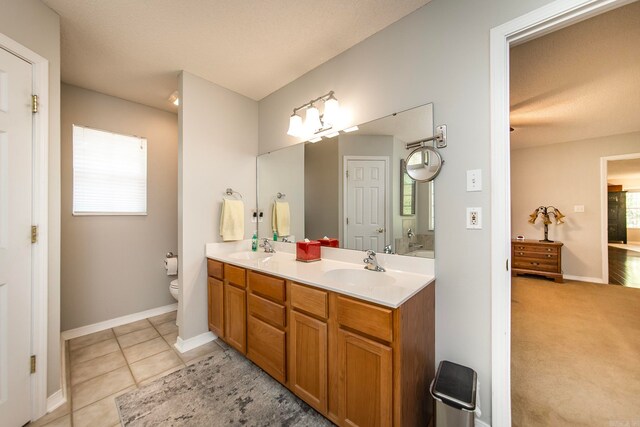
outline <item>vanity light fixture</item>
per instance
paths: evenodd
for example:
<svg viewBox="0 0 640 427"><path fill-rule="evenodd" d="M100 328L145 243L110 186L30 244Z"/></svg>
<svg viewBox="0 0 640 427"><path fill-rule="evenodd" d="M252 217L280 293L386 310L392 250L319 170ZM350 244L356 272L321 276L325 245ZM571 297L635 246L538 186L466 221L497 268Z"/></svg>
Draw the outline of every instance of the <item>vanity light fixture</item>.
<svg viewBox="0 0 640 427"><path fill-rule="evenodd" d="M315 137L317 138L310 139L309 142L314 143L318 142L322 140L322 137Z"/></svg>
<svg viewBox="0 0 640 427"><path fill-rule="evenodd" d="M179 96L179 92L176 90L169 96L168 100L175 105L178 106L180 102Z"/></svg>
<svg viewBox="0 0 640 427"><path fill-rule="evenodd" d="M334 91L329 92L298 107L293 109L293 113L290 117L289 128L287 134L298 138L310 137L317 133L326 131L337 125L340 120L341 112L338 100L334 97ZM303 124L302 116L298 113L302 110L306 110L305 119ZM323 104L323 114L321 114L317 106L321 101Z"/></svg>
<svg viewBox="0 0 640 427"><path fill-rule="evenodd" d="M332 138L338 136L339 134L340 133L336 131L336 132L327 133L327 134L323 136L327 138Z"/></svg>
<svg viewBox="0 0 640 427"><path fill-rule="evenodd" d="M356 125L353 126L345 129L343 129L343 132L347 133L359 130L359 127Z"/></svg>

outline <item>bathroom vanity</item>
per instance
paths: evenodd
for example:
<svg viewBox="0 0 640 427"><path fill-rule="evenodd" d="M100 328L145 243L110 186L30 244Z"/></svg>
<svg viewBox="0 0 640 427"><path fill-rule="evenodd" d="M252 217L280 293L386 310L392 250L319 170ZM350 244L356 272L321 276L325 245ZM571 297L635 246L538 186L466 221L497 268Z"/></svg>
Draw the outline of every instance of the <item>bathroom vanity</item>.
<svg viewBox="0 0 640 427"><path fill-rule="evenodd" d="M294 254L279 250L274 254L238 250L237 246L219 244L207 246L209 325L211 331L333 422L342 426L427 426L432 416L432 402L428 390L435 371L434 348L435 281L432 274L419 274L387 268L387 273L366 271L361 263L355 263L356 257L362 259L362 252L333 249L322 252L335 254L333 258L307 264L296 262Z"/></svg>

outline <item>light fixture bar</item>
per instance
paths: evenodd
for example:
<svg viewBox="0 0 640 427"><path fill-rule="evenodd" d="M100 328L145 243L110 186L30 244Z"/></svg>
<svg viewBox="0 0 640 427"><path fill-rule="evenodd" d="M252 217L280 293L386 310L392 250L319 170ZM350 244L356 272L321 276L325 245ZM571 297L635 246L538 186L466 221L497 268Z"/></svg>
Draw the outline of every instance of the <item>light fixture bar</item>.
<svg viewBox="0 0 640 427"><path fill-rule="evenodd" d="M298 111L307 108L311 107L312 104L319 101L324 101L334 95L334 91L330 91L330 92L312 100L298 107L293 109L294 114Z"/></svg>

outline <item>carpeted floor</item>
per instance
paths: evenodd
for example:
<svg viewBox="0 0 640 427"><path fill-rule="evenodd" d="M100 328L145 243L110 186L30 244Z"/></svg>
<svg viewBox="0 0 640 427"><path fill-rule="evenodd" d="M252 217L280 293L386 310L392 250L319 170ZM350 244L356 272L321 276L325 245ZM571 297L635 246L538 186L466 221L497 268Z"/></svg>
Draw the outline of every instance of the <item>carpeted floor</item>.
<svg viewBox="0 0 640 427"><path fill-rule="evenodd" d="M560 284L542 279L519 277L512 280L512 420L514 426L575 426L640 427L640 289L570 281Z"/></svg>
<svg viewBox="0 0 640 427"><path fill-rule="evenodd" d="M203 426L209 427L222 426L332 426L333 424L295 396L243 356L226 346L209 358L160 379L144 387L121 396L115 399L123 426Z"/></svg>

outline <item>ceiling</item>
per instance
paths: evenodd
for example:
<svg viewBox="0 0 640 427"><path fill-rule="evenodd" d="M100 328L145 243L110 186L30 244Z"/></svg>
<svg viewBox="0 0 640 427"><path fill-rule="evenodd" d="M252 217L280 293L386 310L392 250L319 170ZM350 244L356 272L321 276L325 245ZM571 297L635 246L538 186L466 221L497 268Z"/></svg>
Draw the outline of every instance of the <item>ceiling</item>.
<svg viewBox="0 0 640 427"><path fill-rule="evenodd" d="M255 100L259 100L429 2L429 0L365 0L355 1L333 0L314 1L308 0L241 1L235 0L108 0L41 0L61 16L62 81L74 85L170 111L177 110L168 101L169 95L177 89L177 77L180 70L185 70Z"/></svg>
<svg viewBox="0 0 640 427"><path fill-rule="evenodd" d="M622 185L624 190L635 189L640 189L640 158L636 158L634 159L616 160L607 162L607 183L613 185Z"/></svg>
<svg viewBox="0 0 640 427"><path fill-rule="evenodd" d="M514 130L511 134L511 144L513 149L586 139L640 131L640 0L517 46L511 48L511 126Z"/></svg>

